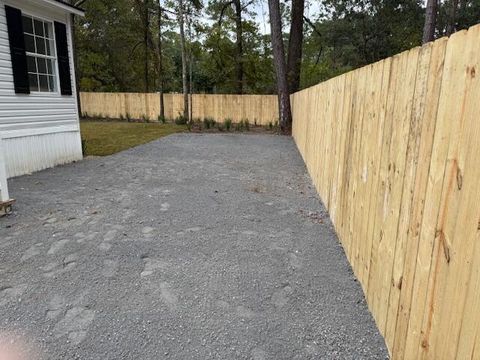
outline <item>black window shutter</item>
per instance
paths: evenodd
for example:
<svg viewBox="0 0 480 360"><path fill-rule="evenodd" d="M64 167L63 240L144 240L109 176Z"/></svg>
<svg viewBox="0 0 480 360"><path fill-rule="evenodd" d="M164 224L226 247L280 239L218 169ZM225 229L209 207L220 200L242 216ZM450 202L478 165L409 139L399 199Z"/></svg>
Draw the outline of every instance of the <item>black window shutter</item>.
<svg viewBox="0 0 480 360"><path fill-rule="evenodd" d="M23 30L22 15L21 10L5 5L10 50L12 67L13 73L15 93L29 94L30 92L28 73Z"/></svg>
<svg viewBox="0 0 480 360"><path fill-rule="evenodd" d="M67 29L65 24L57 22L55 22L55 35L58 64L59 75L60 81L60 89L62 95L72 95L72 89L71 76L69 56L67 38Z"/></svg>

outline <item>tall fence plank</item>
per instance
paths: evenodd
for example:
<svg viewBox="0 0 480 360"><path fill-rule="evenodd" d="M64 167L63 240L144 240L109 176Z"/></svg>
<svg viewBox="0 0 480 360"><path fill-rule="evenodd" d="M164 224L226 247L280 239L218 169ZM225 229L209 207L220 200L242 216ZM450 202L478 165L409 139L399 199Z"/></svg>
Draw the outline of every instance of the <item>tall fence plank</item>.
<svg viewBox="0 0 480 360"><path fill-rule="evenodd" d="M477 109L480 96L480 25L462 32L340 76L292 95L293 136L319 194L324 201L353 270L362 285L368 304L393 359L480 359L480 165L480 122Z"/></svg>
<svg viewBox="0 0 480 360"><path fill-rule="evenodd" d="M193 94L192 99L192 114L193 118L203 119L209 117L222 122L226 119L231 119L234 123L243 120L247 120L252 124L264 125L275 124L278 120L278 104L276 95L227 95ZM81 92L80 96L83 115L97 117L144 119L156 121L160 113L160 101L159 94L153 93L95 93ZM165 113L166 119L174 119L183 113L183 94L164 94Z"/></svg>

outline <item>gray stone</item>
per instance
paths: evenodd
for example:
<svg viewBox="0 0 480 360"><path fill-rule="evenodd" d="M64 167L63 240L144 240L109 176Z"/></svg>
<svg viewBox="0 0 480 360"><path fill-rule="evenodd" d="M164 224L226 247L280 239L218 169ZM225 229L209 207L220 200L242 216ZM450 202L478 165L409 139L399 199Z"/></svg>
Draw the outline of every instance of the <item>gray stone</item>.
<svg viewBox="0 0 480 360"><path fill-rule="evenodd" d="M10 192L17 200L13 214L0 219L0 331L28 334L33 342L40 343L44 359L274 359L383 359L387 357L385 345L366 306L360 286L356 281L326 214L291 138L268 135L178 134L107 157L90 159L10 180Z"/></svg>

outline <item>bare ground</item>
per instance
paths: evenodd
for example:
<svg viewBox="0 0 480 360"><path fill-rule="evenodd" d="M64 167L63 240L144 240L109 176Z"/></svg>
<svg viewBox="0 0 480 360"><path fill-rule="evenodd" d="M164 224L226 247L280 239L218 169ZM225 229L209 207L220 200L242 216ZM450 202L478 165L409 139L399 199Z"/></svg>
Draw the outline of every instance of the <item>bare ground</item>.
<svg viewBox="0 0 480 360"><path fill-rule="evenodd" d="M14 215L0 220L0 334L7 332L23 339L39 358L54 359L382 359L387 357L385 346L367 309L361 289L352 273L323 206L318 198L291 138L268 135L210 135L178 134L104 158L95 158L11 180L11 193L18 199Z"/></svg>

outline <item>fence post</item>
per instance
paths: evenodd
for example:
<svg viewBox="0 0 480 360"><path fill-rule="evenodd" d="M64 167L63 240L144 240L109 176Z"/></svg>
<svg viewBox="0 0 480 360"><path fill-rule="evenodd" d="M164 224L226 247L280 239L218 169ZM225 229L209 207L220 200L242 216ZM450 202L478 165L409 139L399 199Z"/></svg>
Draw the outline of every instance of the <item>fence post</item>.
<svg viewBox="0 0 480 360"><path fill-rule="evenodd" d="M10 198L8 190L7 176L4 152L3 141L0 133L0 216L2 216L10 213L12 209L12 205L14 202L14 200Z"/></svg>
<svg viewBox="0 0 480 360"><path fill-rule="evenodd" d="M0 135L0 203L6 202L6 201L10 200L9 195L7 183L7 178L5 161L4 152L3 142L1 134Z"/></svg>

